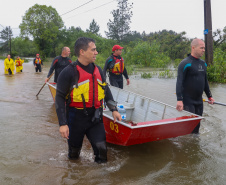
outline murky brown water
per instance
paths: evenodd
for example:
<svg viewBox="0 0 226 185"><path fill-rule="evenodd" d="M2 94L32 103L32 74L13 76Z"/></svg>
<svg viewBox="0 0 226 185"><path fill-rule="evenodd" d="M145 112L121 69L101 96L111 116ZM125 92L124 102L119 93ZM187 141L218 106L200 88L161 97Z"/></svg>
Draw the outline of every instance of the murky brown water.
<svg viewBox="0 0 226 185"><path fill-rule="evenodd" d="M60 137L58 123L52 98L47 87L44 88L36 100L36 95L43 84L49 69L49 64L45 65L42 73L38 74L34 72L34 68L31 62L24 64L24 73L11 76L7 76L3 74L3 60L0 60L0 184L7 185L30 185L35 184L54 185L63 184L67 185L76 184L98 184L102 185L111 184L135 185L140 184L197 184L201 185L208 184L226 184L226 119L225 117L226 107L218 105L211 106L205 103L204 112L205 119L201 125L201 134L197 137L191 135L133 146L125 147L108 144L108 163L99 165L93 162L93 155L91 147L86 139L82 149L80 160L72 162L67 159L67 141ZM135 76L131 78L131 85L124 88L135 92L169 104L175 106L176 102L175 89L176 79L159 79L155 78L147 80ZM222 102L226 103L226 85L213 84L211 87L212 92L216 101Z"/></svg>

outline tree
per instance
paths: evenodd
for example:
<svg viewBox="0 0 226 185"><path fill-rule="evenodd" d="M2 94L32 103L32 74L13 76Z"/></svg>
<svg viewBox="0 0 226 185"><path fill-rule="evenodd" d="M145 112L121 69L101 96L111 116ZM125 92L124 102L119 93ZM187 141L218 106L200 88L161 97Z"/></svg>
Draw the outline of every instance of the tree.
<svg viewBox="0 0 226 185"><path fill-rule="evenodd" d="M150 42L155 41L155 40L159 42L161 46L161 51L168 54L169 57L174 60L180 58L178 59L183 59L190 51L190 40L185 37L186 33L187 32L176 33L175 31L169 30L163 30L161 31L153 33L150 33L148 37Z"/></svg>
<svg viewBox="0 0 226 185"><path fill-rule="evenodd" d="M37 49L33 41L32 41L28 38L17 37L12 39L12 52L15 56L18 55L24 57L34 56L34 54L37 50Z"/></svg>
<svg viewBox="0 0 226 185"><path fill-rule="evenodd" d="M57 38L59 34L59 30L63 27L63 22L61 18L57 12L54 8L50 6L48 7L45 5L40 5L36 4L30 8L29 9L25 14L23 17L22 23L20 24L21 34L29 36L30 35L32 36L37 47L42 56L42 58L44 58L49 55L52 50L56 47Z"/></svg>
<svg viewBox="0 0 226 185"><path fill-rule="evenodd" d="M0 37L3 41L3 43L1 49L2 51L6 51L10 53L11 55L11 37L13 36L12 31L13 30L9 27L7 27L0 32L1 36Z"/></svg>
<svg viewBox="0 0 226 185"><path fill-rule="evenodd" d="M226 25L223 30L219 29L217 29L214 33L213 31L213 36L214 48L222 47L222 45L226 45Z"/></svg>
<svg viewBox="0 0 226 185"><path fill-rule="evenodd" d="M118 9L114 10L111 12L113 16L114 20L113 21L109 20L109 21L107 24L109 32L105 32L108 38L114 39L119 41L123 41L126 35L130 33L130 28L129 24L131 23L131 20L130 20L133 14L131 10L133 4L131 4L131 5L126 2L129 0L118 0Z"/></svg>
<svg viewBox="0 0 226 185"><path fill-rule="evenodd" d="M94 18L90 24L89 29L86 30L86 32L90 32L94 34L98 35L98 33L100 29L99 24L98 26L97 22L95 22Z"/></svg>

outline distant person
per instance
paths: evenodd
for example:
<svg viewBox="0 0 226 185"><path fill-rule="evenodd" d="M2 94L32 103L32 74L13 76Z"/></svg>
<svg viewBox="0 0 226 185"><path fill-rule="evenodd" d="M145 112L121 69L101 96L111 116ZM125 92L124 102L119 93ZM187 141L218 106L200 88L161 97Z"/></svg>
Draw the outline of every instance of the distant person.
<svg viewBox="0 0 226 185"><path fill-rule="evenodd" d="M22 72L23 68L23 65L22 65L24 62L25 61L19 58L21 57L18 56L15 61L16 71L17 73Z"/></svg>
<svg viewBox="0 0 226 185"><path fill-rule="evenodd" d="M188 55L188 57L181 61L181 62L178 67L178 73L176 86L177 104L176 109L180 111L185 110L198 115L202 116L203 110L203 100L202 96L204 90L209 100L209 104L213 104L214 100L210 91L209 86L207 79L207 65L204 61L200 59L203 55L205 51L205 43L200 39L194 39L191 43L191 54ZM199 133L200 123L196 126L196 127L192 132L192 133L197 134Z"/></svg>
<svg viewBox="0 0 226 185"><path fill-rule="evenodd" d="M123 79L122 75L126 78L127 82L127 85L131 84L128 76L127 71L125 67L124 60L121 56L123 47L122 47L118 45L114 45L112 49L112 55L106 60L105 65L103 71L104 76L106 79L106 73L108 70L109 74L109 80L111 85L119 88L123 89Z"/></svg>
<svg viewBox="0 0 226 185"><path fill-rule="evenodd" d="M78 58L76 62L74 62L63 69L58 78L57 82L57 86L55 104L60 127L61 136L68 139L68 157L73 160L78 159L80 154L84 137L87 137L93 149L95 157L95 162L99 163L103 163L107 162L107 151L106 138L103 120L103 101L104 99L112 113L115 122L116 119L121 120L121 116L118 112L116 106L109 106L113 99L111 92L107 85L103 76L102 69L94 64L97 53L95 42L92 38L80 37L75 43L75 54ZM67 104L64 103L67 99Z"/></svg>
<svg viewBox="0 0 226 185"><path fill-rule="evenodd" d="M15 68L13 58L12 60L11 55L7 55L7 57L4 61L4 65L5 69L4 67L5 74L9 74L10 75L14 74L14 70Z"/></svg>
<svg viewBox="0 0 226 185"><path fill-rule="evenodd" d="M40 73L42 69L41 66L42 65L44 64L42 62L39 54L36 54L36 57L33 61L33 63L35 67L35 71L38 72L39 71Z"/></svg>
<svg viewBox="0 0 226 185"><path fill-rule="evenodd" d="M50 75L52 74L55 69L54 79L54 82L57 83L57 79L60 73L65 67L71 63L72 63L72 60L69 58L68 58L70 54L70 48L68 47L64 47L63 46L61 55L54 58L51 65L49 72L46 79L45 78L45 82L48 82L49 80Z"/></svg>

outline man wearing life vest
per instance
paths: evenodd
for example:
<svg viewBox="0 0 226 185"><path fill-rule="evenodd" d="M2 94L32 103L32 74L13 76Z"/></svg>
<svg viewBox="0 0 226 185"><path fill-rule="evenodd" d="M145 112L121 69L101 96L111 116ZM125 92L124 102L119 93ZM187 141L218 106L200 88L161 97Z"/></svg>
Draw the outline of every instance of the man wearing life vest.
<svg viewBox="0 0 226 185"><path fill-rule="evenodd" d="M98 54L94 40L90 38L82 37L75 42L75 54L78 58L77 61L70 64L62 70L58 78L55 104L60 127L59 131L60 131L62 137L68 139L68 157L73 160L79 158L85 134L90 142L94 152L95 158L95 162L100 163L107 162L107 153L106 138L103 120L103 99L111 111L115 122L116 119L121 120L121 116L118 112L116 106L110 106L110 102L114 101L110 90L105 81L101 68L95 65L96 55Z"/></svg>
<svg viewBox="0 0 226 185"><path fill-rule="evenodd" d="M24 63L24 60L21 60L19 56L18 56L16 60L15 61L16 71L17 73L22 72L23 68L22 64Z"/></svg>
<svg viewBox="0 0 226 185"><path fill-rule="evenodd" d="M54 79L54 82L57 83L57 80L60 73L65 67L71 63L72 63L72 61L69 57L70 53L70 48L68 47L63 47L61 55L54 58L51 65L49 72L45 81L46 82L50 81L49 80L50 75L52 74L55 69Z"/></svg>
<svg viewBox="0 0 226 185"><path fill-rule="evenodd" d="M39 54L36 54L36 57L33 61L33 63L35 67L35 71L38 72L38 71L41 72L42 68L41 70L41 65L43 65L43 64L40 58Z"/></svg>
<svg viewBox="0 0 226 185"><path fill-rule="evenodd" d="M8 55L6 59L4 61L4 65L5 69L4 67L5 74L10 74L8 75L14 74L14 70L15 68L13 58L12 60L11 55Z"/></svg>
<svg viewBox="0 0 226 185"><path fill-rule="evenodd" d="M126 68L125 67L124 60L121 56L123 47L122 47L118 45L114 45L112 49L112 55L106 60L105 65L103 71L104 76L106 79L106 73L108 70L109 74L109 80L111 85L123 89L123 79L122 75L126 78L127 82L127 85L131 84L130 83Z"/></svg>

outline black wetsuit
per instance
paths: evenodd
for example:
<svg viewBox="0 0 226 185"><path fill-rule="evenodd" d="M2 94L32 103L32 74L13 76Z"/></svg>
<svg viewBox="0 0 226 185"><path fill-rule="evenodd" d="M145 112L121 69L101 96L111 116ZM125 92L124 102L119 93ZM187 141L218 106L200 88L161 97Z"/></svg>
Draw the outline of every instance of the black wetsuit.
<svg viewBox="0 0 226 185"><path fill-rule="evenodd" d="M109 79L111 85L119 88L123 89L123 78L122 76L123 74L126 79L129 79L126 68L124 67L123 73L118 75L115 74L109 71ZM107 70L109 70L109 66L110 62L117 59L121 59L121 56L116 56L112 55L106 60L105 65L103 71L103 73L106 80L106 74Z"/></svg>
<svg viewBox="0 0 226 185"><path fill-rule="evenodd" d="M95 109L94 107L90 108L86 108L88 115L85 114L84 109L77 109L69 106L68 115L66 115L66 108L65 103L66 97L73 85L75 85L75 76L79 74L75 72L75 68L72 63L63 69L58 78L56 97L56 103L55 101L56 110L60 126L65 125L69 125L69 138L68 142L69 150L69 158L74 159L78 158L81 150L83 140L85 135L86 135L90 142L94 151L95 159L96 162L107 162L107 155L106 138L102 114L99 121L95 123L92 119L94 117ZM92 63L87 66L83 65L77 61L78 64L82 69L91 74L93 74L95 65ZM113 99L110 89L106 85L105 98L106 102ZM103 82L106 82L102 72L101 67L97 66L100 72Z"/></svg>
<svg viewBox="0 0 226 185"><path fill-rule="evenodd" d="M210 91L207 79L207 67L206 63L202 60L189 55L188 57L183 60L182 61L179 65L178 67L178 71L177 82L176 87L177 101L183 101L184 106L184 110L197 114L201 116L202 116L203 110L203 102L202 95L205 90L205 92L208 98L212 97L212 95ZM199 133L199 131L200 123L199 123L192 133Z"/></svg>
<svg viewBox="0 0 226 185"><path fill-rule="evenodd" d="M62 57L61 55L56 57L55 57L52 62L49 72L47 76L48 79L49 77L53 72L55 70L54 78L54 82L57 83L57 80L60 73L65 67L71 63L72 63L71 59L67 57Z"/></svg>
<svg viewBox="0 0 226 185"><path fill-rule="evenodd" d="M42 60L41 63L37 64L35 63L36 59L36 57L33 61L34 66L36 66L35 71L38 72L38 71L41 72L42 70L41 65L43 65L43 64ZM41 60L40 57L39 59Z"/></svg>

